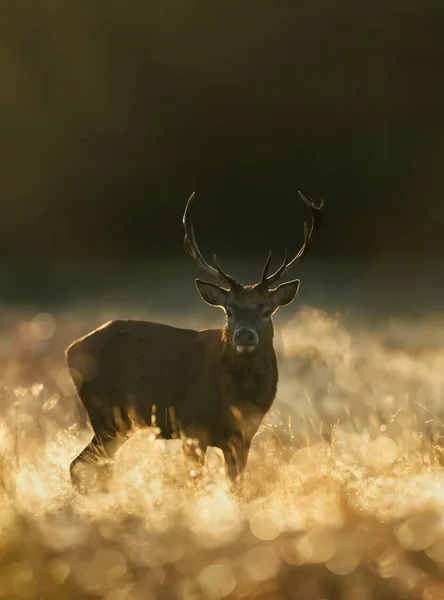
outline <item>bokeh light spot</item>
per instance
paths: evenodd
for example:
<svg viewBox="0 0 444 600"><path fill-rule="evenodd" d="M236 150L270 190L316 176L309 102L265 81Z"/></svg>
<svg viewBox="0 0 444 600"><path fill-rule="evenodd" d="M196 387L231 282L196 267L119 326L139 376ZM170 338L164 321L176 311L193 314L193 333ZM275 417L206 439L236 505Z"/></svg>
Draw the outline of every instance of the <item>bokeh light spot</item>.
<svg viewBox="0 0 444 600"><path fill-rule="evenodd" d="M233 590L235 586L235 579L231 570L228 566L220 564L213 564L204 568L198 576L198 581L204 593L210 598L219 599L229 595Z"/></svg>

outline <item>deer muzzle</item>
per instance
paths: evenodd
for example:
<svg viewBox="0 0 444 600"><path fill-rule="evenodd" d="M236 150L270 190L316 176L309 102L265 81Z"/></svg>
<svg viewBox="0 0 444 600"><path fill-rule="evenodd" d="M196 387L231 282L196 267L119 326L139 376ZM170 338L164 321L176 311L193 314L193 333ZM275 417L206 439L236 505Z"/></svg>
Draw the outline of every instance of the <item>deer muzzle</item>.
<svg viewBox="0 0 444 600"><path fill-rule="evenodd" d="M259 336L254 330L250 328L243 327L236 330L233 336L233 342L236 348L237 352L242 353L250 353L254 351L259 341Z"/></svg>

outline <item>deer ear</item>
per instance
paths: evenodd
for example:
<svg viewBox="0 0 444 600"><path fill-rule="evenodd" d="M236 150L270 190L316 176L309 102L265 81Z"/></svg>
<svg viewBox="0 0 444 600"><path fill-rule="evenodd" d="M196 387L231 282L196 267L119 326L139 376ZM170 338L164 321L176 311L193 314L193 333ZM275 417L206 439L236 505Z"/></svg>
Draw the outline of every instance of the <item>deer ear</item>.
<svg viewBox="0 0 444 600"><path fill-rule="evenodd" d="M299 290L300 280L297 279L292 281L284 283L274 289L270 290L272 297L273 310L277 310L279 307L284 306L289 304L293 301Z"/></svg>
<svg viewBox="0 0 444 600"><path fill-rule="evenodd" d="M229 291L213 283L209 283L199 279L195 279L195 283L199 293L203 300L210 305L224 307L226 302L226 298Z"/></svg>

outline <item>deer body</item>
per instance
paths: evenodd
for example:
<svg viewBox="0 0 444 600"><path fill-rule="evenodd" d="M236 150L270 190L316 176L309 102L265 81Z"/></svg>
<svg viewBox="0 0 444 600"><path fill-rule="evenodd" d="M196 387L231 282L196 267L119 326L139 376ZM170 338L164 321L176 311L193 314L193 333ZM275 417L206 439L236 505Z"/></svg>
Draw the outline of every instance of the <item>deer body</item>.
<svg viewBox="0 0 444 600"><path fill-rule="evenodd" d="M163 439L190 438L197 441L202 457L208 445L219 447L226 458L228 475L231 479L236 454L250 446L251 440L274 399L277 385L277 364L273 347L270 343L254 356L232 357L233 349L223 340L223 330L188 330L150 322L126 320L118 320L109 323L74 343L66 350L67 364L79 374L75 379L79 395L88 413L95 436L95 444L101 444L111 457L130 432L134 418L147 425L156 424ZM193 456L194 445L188 449L188 456L199 461L199 455Z"/></svg>
<svg viewBox="0 0 444 600"><path fill-rule="evenodd" d="M210 267L201 256L195 240L189 213L194 195L188 201L184 217L185 233L185 250L201 268L229 283L230 289L196 279L196 285L201 296L208 304L223 308L227 317L223 328L198 331L144 321L124 320L112 321L73 343L66 351L66 359L79 395L88 414L94 434L93 440L71 464L71 476L74 483L79 483L77 468L79 463L97 460L98 447L110 460L129 434L134 425L156 425L164 439L181 438L186 456L202 466L207 446L216 446L223 451L227 476L233 483L242 479L251 442L264 416L272 406L277 391L278 371L274 348L272 315L279 307L291 303L299 290L299 280L288 281L274 289L268 289L285 271L303 258L319 221L323 206L317 207L303 197L313 214L313 224L310 232L305 227L305 242L297 256L289 263L287 258L273 275L268 276L271 259L271 251L264 267L261 282L253 286L242 286L220 268L215 257L216 269Z"/></svg>

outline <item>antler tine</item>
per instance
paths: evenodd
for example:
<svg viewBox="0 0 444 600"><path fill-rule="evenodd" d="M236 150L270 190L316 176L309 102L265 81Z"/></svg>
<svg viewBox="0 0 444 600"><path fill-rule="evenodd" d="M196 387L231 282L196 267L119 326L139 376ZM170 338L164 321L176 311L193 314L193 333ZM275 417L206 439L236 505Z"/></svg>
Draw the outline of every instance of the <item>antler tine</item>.
<svg viewBox="0 0 444 600"><path fill-rule="evenodd" d="M266 281L272 258L272 250L269 250L268 256L264 265L262 273L260 285L264 285Z"/></svg>
<svg viewBox="0 0 444 600"><path fill-rule="evenodd" d="M310 210L312 218L312 220L310 231L306 222L304 224L304 242L298 253L296 255L289 263L286 249L284 260L280 267L271 275L266 278L266 280L261 282L261 285L268 286L275 282L292 268L299 264L305 256L310 246L315 239L317 230L321 222L324 208L324 201L321 200L318 207L312 200L307 199L299 190L298 193L304 203Z"/></svg>
<svg viewBox="0 0 444 600"><path fill-rule="evenodd" d="M184 249L188 256L193 259L196 264L207 273L224 281L230 284L232 288L238 288L243 287L236 280L224 272L218 264L216 260L216 254L214 257L216 265L216 269L206 262L199 249L195 238L193 225L192 222L191 212L195 196L195 192L193 192L187 202L183 217L183 223L185 231L184 242Z"/></svg>
<svg viewBox="0 0 444 600"><path fill-rule="evenodd" d="M232 289L239 289L243 286L232 277L224 271L223 270L217 261L217 256L215 253L213 258L216 268L219 275L223 280L229 283Z"/></svg>
<svg viewBox="0 0 444 600"><path fill-rule="evenodd" d="M271 275L262 279L259 285L261 287L267 287L273 282L278 280L285 269L287 265L288 261L288 251L286 248L284 252L284 257L283 261L276 271Z"/></svg>

